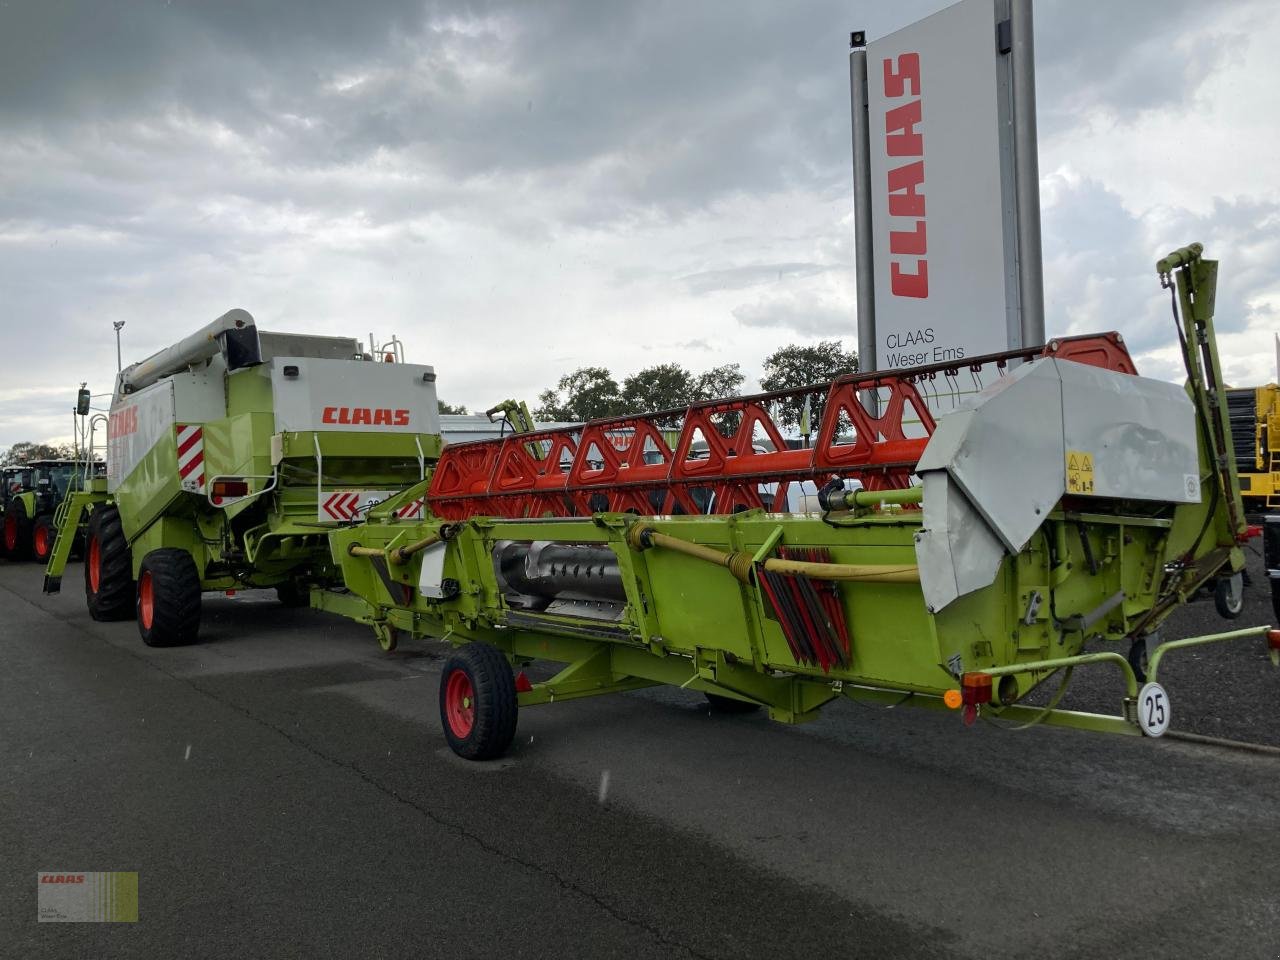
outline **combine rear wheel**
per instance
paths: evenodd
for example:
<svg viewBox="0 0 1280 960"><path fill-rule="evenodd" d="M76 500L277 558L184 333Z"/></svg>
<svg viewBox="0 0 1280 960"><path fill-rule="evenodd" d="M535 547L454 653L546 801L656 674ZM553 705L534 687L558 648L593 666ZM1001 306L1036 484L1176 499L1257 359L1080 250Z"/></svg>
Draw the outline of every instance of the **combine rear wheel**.
<svg viewBox="0 0 1280 960"><path fill-rule="evenodd" d="M100 506L92 510L87 526L84 570L87 607L92 618L99 621L115 621L128 619L134 613L135 586L132 577L132 564L130 550L123 531L118 511L114 506Z"/></svg>
<svg viewBox="0 0 1280 960"><path fill-rule="evenodd" d="M140 634L145 644L157 647L194 643L198 636L201 614L201 586L195 562L187 551L174 548L161 548L148 553L141 565L137 588L137 618Z"/></svg>
<svg viewBox="0 0 1280 960"><path fill-rule="evenodd" d="M24 560L29 558L31 549L31 520L27 513L25 503L19 498L14 498L7 506L4 516L3 534L5 551L9 558L15 560Z"/></svg>
<svg viewBox="0 0 1280 960"><path fill-rule="evenodd" d="M446 660L441 678L439 701L442 725L450 748L459 756L469 760L487 760L500 756L510 745L516 731L518 707L514 676L507 658L494 646L481 642L471 642L454 651Z"/></svg>
<svg viewBox="0 0 1280 960"><path fill-rule="evenodd" d="M42 564L47 563L55 542L56 533L52 517L46 514L39 517L34 521L32 537L32 552L35 560Z"/></svg>

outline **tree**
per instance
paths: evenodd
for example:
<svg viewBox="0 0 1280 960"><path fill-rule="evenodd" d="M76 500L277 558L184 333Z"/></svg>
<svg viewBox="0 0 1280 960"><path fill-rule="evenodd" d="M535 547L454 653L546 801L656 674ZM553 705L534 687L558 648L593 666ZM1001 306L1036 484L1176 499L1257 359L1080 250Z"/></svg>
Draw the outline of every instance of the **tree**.
<svg viewBox="0 0 1280 960"><path fill-rule="evenodd" d="M534 412L535 417L540 420L575 422L616 415L622 411L623 402L620 388L608 370L602 367L583 367L559 379L556 389L544 391L539 397L539 406Z"/></svg>
<svg viewBox="0 0 1280 960"><path fill-rule="evenodd" d="M825 340L809 346L792 344L782 347L763 360L764 375L761 379L761 388L766 391L793 390L812 384L822 383L858 370L857 352L844 350L839 340ZM799 427L805 397L798 396L780 404L778 418L781 426L788 427ZM825 393L811 396L811 422L815 427L821 416Z"/></svg>
<svg viewBox="0 0 1280 960"><path fill-rule="evenodd" d="M622 386L623 405L626 412L640 414L688 406L696 397L696 381L692 374L677 363L666 363L643 369L625 380Z"/></svg>
<svg viewBox="0 0 1280 960"><path fill-rule="evenodd" d="M440 415L469 415L466 406L462 405L455 406L442 400L438 400Z"/></svg>
<svg viewBox="0 0 1280 960"><path fill-rule="evenodd" d="M4 465L14 465L39 460L63 458L63 450L54 445L24 441L13 444L5 453L1 462ZM64 446L67 451L65 459L71 457L71 448L69 444Z"/></svg>
<svg viewBox="0 0 1280 960"><path fill-rule="evenodd" d="M697 400L712 400L739 396L745 378L736 362L709 369L697 377L693 396Z"/></svg>

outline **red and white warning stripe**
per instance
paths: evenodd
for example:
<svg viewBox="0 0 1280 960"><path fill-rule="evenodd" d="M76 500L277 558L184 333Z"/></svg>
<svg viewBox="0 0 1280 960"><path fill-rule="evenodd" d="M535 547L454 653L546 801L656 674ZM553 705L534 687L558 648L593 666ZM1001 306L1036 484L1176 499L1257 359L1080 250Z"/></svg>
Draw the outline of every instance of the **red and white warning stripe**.
<svg viewBox="0 0 1280 960"><path fill-rule="evenodd" d="M423 516L427 498L423 497L409 503L400 508L396 511L396 515L401 519L421 519Z"/></svg>
<svg viewBox="0 0 1280 960"><path fill-rule="evenodd" d="M196 493L203 493L205 480L204 461L203 432L201 425L190 425L178 424L175 429L176 433L178 466L182 489Z"/></svg>
<svg viewBox="0 0 1280 960"><path fill-rule="evenodd" d="M345 490L330 492L322 496L318 505L318 519L322 521L349 521L360 520L376 505L395 495L399 491L385 490ZM396 516L401 519L421 519L424 515L427 500L423 497L396 509Z"/></svg>
<svg viewBox="0 0 1280 960"><path fill-rule="evenodd" d="M360 514L361 500L361 494L357 491L341 491L330 494L321 500L319 506L319 517L323 520L333 520L348 521L357 519Z"/></svg>

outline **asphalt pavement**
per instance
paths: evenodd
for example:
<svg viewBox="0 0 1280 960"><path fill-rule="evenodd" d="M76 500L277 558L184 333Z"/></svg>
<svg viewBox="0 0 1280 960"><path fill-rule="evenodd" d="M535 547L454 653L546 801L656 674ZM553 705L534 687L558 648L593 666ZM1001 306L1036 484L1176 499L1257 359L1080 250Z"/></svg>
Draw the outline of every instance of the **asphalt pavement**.
<svg viewBox="0 0 1280 960"><path fill-rule="evenodd" d="M201 645L177 649L146 649L132 623L98 624L88 618L73 566L61 597L41 597L38 567L0 564L0 957L820 957L1280 957L1280 757L1192 744L1047 729L964 728L956 715L839 703L802 728L709 713L697 696L668 688L526 709L510 756L489 764L468 764L447 751L435 709L442 645L415 642L383 655L367 629L327 615L278 607L266 593L208 598ZM1274 714L1280 680L1259 649L1238 645L1169 662L1175 727L1280 744ZM138 870L140 915L138 924L37 924L36 871ZM1226 625L1202 604L1166 630L1222 629L1271 619L1264 593L1257 592L1241 621ZM1118 678L1085 678L1076 705L1118 706Z"/></svg>

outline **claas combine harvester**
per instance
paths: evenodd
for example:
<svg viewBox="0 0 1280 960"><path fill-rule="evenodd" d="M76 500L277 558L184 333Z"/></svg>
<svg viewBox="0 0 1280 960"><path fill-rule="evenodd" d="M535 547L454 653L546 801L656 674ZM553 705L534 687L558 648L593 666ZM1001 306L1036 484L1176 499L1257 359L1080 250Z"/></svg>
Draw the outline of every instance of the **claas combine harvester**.
<svg viewBox="0 0 1280 960"><path fill-rule="evenodd" d="M305 605L312 585L340 586L326 534L360 516L369 506L425 475L441 449L433 369L404 362L396 339L374 358L356 339L259 332L248 312L234 309L201 330L118 373L108 422L107 476L71 495L47 569L45 592L58 592L76 529L86 511L85 588L91 616L104 621L136 616L144 642L158 646L190 642L198 636L202 592L273 586L284 604ZM422 504L400 509L406 519Z"/></svg>
<svg viewBox="0 0 1280 960"><path fill-rule="evenodd" d="M1161 660L1171 649L1253 634L1265 637L1276 659L1280 633L1266 627L1161 643L1157 628L1177 605L1209 590L1237 611L1245 525L1229 435L1212 323L1217 267L1193 244L1160 261L1157 273L1171 293L1188 376L1186 387L1139 377L1118 334L1079 337L951 365L847 376L826 385L447 446L431 470L358 517L303 539L312 605L369 624L386 650L403 637L442 637L455 647L443 665L438 705L447 742L463 758L490 759L508 748L520 708L666 683L700 692L720 711L766 709L775 720L800 723L835 698L957 709L968 723L982 712L1008 720L1160 736L1170 724L1170 701L1157 679ZM209 495L165 520L166 538L128 529L140 616L145 616L147 558L178 540L208 555L203 570L224 563L236 518ZM1110 663L1124 677L1120 711L1114 716L1077 713L1056 706L1073 668ZM820 409L812 447L792 449L774 414L816 392ZM822 488L818 512L785 514L789 490L803 483ZM292 424L262 415L262 431L287 453L298 449ZM1063 681L1046 704L1020 702L1055 675ZM526 670L535 660L559 663L558 673L535 683ZM169 425L164 457L170 473L181 426ZM291 362L286 358L262 379L262 397ZM243 530L235 542L247 551L260 537ZM277 485L259 497L272 504L286 492ZM220 469L236 476L256 472L238 463ZM276 521L257 519L264 536Z"/></svg>

